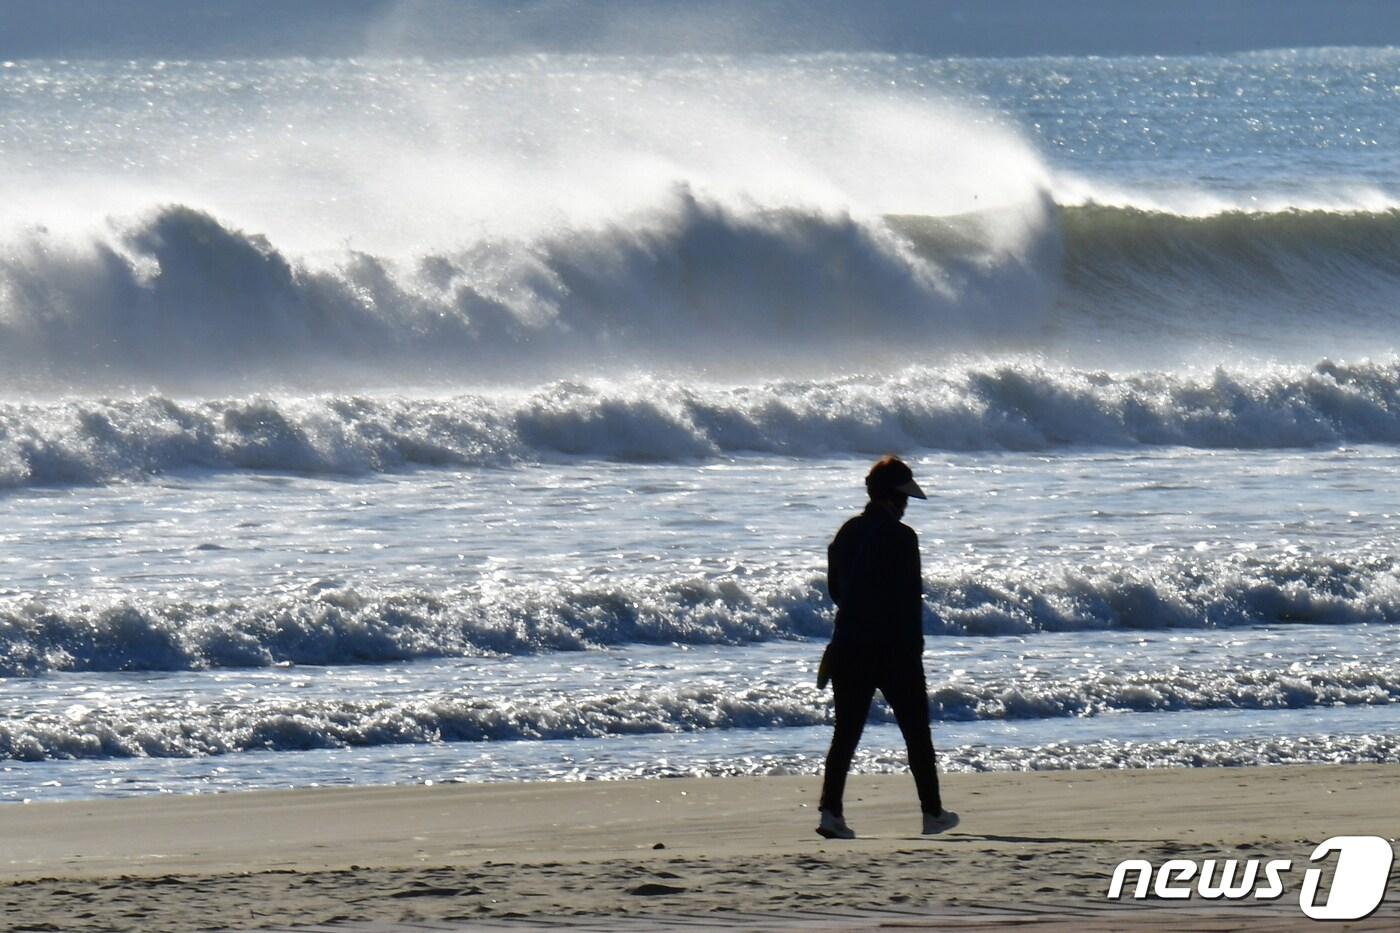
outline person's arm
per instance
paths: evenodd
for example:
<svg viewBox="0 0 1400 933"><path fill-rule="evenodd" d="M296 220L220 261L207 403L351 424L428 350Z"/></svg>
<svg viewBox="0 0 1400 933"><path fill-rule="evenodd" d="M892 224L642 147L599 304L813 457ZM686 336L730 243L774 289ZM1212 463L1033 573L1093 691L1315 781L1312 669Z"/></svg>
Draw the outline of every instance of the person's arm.
<svg viewBox="0 0 1400 933"><path fill-rule="evenodd" d="M827 580L829 593L833 602L839 607L842 601L841 578L838 571L839 563L838 543L840 539L839 535L828 545L828 567Z"/></svg>
<svg viewBox="0 0 1400 933"><path fill-rule="evenodd" d="M906 615L907 624L922 638L923 588L920 552L917 533L906 527L907 541L905 548L905 568L903 582L902 610Z"/></svg>

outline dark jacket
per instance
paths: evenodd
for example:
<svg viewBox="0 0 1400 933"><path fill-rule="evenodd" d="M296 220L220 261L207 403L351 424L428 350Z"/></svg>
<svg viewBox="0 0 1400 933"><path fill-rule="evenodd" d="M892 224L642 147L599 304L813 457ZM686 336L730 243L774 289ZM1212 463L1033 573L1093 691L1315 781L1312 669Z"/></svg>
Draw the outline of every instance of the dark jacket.
<svg viewBox="0 0 1400 933"><path fill-rule="evenodd" d="M846 659L867 666L920 657L923 649L922 620L922 576L917 534L882 507L871 502L862 514L846 521L828 547L828 587L837 610L831 653L837 665Z"/></svg>

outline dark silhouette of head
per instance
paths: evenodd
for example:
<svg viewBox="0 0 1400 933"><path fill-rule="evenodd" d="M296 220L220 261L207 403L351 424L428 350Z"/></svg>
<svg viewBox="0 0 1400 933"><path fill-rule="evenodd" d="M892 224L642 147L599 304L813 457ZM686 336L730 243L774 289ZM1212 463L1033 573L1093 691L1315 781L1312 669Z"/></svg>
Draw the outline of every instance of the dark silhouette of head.
<svg viewBox="0 0 1400 933"><path fill-rule="evenodd" d="M926 495L914 480L912 470L901 460L893 456L885 456L875 463L866 476L865 483L870 499L888 509L898 518L903 516L909 497L927 499Z"/></svg>

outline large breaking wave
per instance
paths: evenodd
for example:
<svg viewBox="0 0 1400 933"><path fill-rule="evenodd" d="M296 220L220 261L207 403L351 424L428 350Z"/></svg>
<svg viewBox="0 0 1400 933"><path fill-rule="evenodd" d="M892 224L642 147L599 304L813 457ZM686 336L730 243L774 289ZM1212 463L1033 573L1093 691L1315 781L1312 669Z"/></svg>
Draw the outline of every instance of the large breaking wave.
<svg viewBox="0 0 1400 933"><path fill-rule="evenodd" d="M134 227L75 243L36 230L20 235L0 256L0 352L9 385L350 386L531 380L622 371L827 372L946 358L952 353L1090 349L1108 339L1122 357L1221 339L1242 352L1270 355L1292 349L1387 352L1400 317L1400 212L1227 212L1202 218L1094 205L947 217L857 218L835 211L724 206L680 188L669 205L592 228L559 230L527 240L491 238L406 259L354 252L337 261L310 263L190 207L169 207Z"/></svg>
<svg viewBox="0 0 1400 933"><path fill-rule="evenodd" d="M481 241L456 252L433 252L404 263L360 252L328 267L313 267L288 256L264 238L229 228L205 213L174 206L120 237L70 245L31 235L0 260L0 343L12 382L19 376L87 384L126 380L304 385L320 378L359 386L439 378L499 379L577 370L607 371L665 365L802 359L846 341L854 348L917 332L946 336L969 330L982 308L952 272L923 262L897 237L880 226L804 211L735 212L681 192L673 209L636 219L636 224L560 233L531 242Z"/></svg>
<svg viewBox="0 0 1400 933"><path fill-rule="evenodd" d="M8 196L0 227L0 388L89 390L132 386L202 393L271 388L345 389L530 382L630 371L760 377L880 371L972 352L1114 353L1124 365L1170 367L1201 347L1253 358L1385 355L1400 320L1400 217L1384 187L1345 177L1257 177L1217 193L1116 189L1112 162L1052 168L1007 116L932 88L960 86L961 64L917 66L877 57L691 59L577 55L451 61L17 62L5 69L0 94L18 116L0 132ZM1045 105L1084 120L1071 99L1050 94ZM1123 142L1116 130L1094 126L1105 142Z"/></svg>
<svg viewBox="0 0 1400 933"><path fill-rule="evenodd" d="M348 476L420 466L492 466L569 457L645 462L697 460L746 453L804 456L919 450L1041 450L1072 446L1177 445L1200 448L1283 448L1341 444L1400 443L1400 362L1343 363L1324 362L1310 367L1279 366L1198 372L1109 372L1024 363L907 370L894 376L792 381L728 387L656 379L552 383L536 390L437 397L331 395L297 398L250 397L192 402L164 396L0 404L0 486L99 483L187 469L290 471Z"/></svg>

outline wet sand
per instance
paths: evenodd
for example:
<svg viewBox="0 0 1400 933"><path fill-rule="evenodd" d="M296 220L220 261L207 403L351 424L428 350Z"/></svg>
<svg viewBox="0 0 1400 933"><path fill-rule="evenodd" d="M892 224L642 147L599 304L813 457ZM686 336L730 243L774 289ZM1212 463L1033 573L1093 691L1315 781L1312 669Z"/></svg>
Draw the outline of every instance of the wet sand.
<svg viewBox="0 0 1400 933"><path fill-rule="evenodd" d="M1261 768L947 775L945 801L964 816L961 826L944 836L920 837L913 783L906 775L854 777L848 791L847 818L861 838L828 842L815 835L817 781L810 776L308 790L14 805L0 810L0 900L6 929L143 930L279 927L358 921L425 922L587 918L590 924L639 917L805 916L804 911L893 910L916 915L995 910L1030 911L1041 917L1103 916L1113 867L1124 858L1292 858L1297 866L1283 901L1270 907L1247 900L1229 916L1309 923L1294 906L1304 867L1315 844L1336 834L1400 836L1400 766L1330 765ZM1400 875L1393 870L1387 902L1369 923L1400 923ZM1214 908L1215 903L1157 901L1152 916Z"/></svg>

